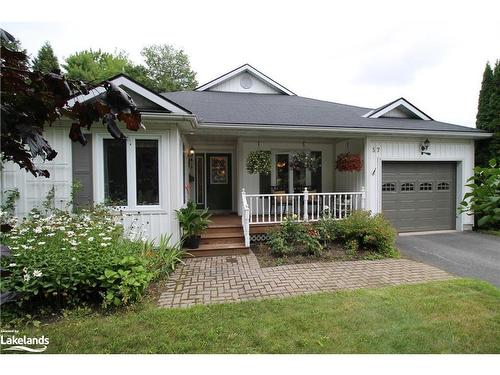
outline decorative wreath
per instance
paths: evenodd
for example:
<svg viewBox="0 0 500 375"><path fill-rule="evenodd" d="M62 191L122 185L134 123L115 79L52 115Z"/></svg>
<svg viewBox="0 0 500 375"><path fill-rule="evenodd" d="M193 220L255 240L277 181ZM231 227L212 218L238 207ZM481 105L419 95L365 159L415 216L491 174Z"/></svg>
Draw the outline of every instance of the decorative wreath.
<svg viewBox="0 0 500 375"><path fill-rule="evenodd" d="M336 169L340 171L361 171L362 167L362 160L360 154L352 154L348 152L344 153L338 155L336 162Z"/></svg>
<svg viewBox="0 0 500 375"><path fill-rule="evenodd" d="M271 173L272 164L271 157L271 151L253 151L249 153L246 162L246 167L247 171L251 174L259 174L261 173L267 175Z"/></svg>
<svg viewBox="0 0 500 375"><path fill-rule="evenodd" d="M304 152L299 152L294 154L293 154L291 159L290 166L291 169L298 171L302 169L308 169L314 172L321 166L321 162L320 158L311 155L311 154Z"/></svg>

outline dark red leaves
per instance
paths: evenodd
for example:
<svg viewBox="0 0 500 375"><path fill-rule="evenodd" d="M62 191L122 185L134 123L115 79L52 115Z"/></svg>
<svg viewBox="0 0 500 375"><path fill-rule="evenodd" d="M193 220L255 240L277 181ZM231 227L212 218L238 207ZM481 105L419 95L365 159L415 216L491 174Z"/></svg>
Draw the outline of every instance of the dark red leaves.
<svg viewBox="0 0 500 375"><path fill-rule="evenodd" d="M125 137L118 127L115 120L124 122L128 130L135 131L142 127L141 115L131 97L124 90L109 82L104 82L106 92L93 99L81 103L77 102L71 107L66 107L70 98L80 95L86 95L96 87L81 81L69 81L59 72L43 73L29 69L29 57L22 51L15 51L3 44L8 35L0 29L2 42L1 51L1 130L1 139L2 159L14 162L34 175L49 177L49 171L38 169L32 161L38 156L45 160L51 160L58 154L43 137L43 130L46 123L50 124L64 115L74 121L69 132L69 138L73 141L85 145L87 141L81 128L90 129L91 125L101 119L106 126L108 131L114 138L121 139Z"/></svg>

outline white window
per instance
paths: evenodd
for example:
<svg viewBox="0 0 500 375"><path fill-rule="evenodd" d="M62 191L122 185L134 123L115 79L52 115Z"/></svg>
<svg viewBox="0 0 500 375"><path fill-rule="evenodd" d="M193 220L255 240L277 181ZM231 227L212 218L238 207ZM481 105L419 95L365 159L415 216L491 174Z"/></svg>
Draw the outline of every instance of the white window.
<svg viewBox="0 0 500 375"><path fill-rule="evenodd" d="M103 202L113 205L139 209L150 208L159 208L161 204L160 183L160 164L161 146L160 137L148 136L129 136L124 140L117 140L107 137L97 138L101 141L96 143L97 164L100 180L97 184L98 194Z"/></svg>

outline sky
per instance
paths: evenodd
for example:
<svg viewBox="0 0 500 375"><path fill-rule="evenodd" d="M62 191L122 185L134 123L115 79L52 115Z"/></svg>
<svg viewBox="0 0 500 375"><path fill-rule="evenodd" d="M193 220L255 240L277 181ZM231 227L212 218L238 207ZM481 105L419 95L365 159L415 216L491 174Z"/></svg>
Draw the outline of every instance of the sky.
<svg viewBox="0 0 500 375"><path fill-rule="evenodd" d="M76 3L65 1L23 1L22 13L17 2L3 2L0 26L18 38L32 56L46 40L50 42L61 62L70 54L84 49L125 50L136 64L142 62L140 50L149 44L168 43L187 52L200 85L247 62L300 96L372 108L380 106L400 97L404 97L436 120L474 127L482 74L487 61L493 64L500 56L500 1L390 1L386 0L368 1L278 1L274 0L232 1L121 1L87 1Z"/></svg>

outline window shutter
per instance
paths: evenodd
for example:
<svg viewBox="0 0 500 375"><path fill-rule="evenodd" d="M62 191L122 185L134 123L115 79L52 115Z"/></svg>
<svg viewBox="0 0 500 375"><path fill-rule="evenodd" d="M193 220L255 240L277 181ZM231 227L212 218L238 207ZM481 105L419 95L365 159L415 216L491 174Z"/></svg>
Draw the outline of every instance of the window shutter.
<svg viewBox="0 0 500 375"><path fill-rule="evenodd" d="M78 182L81 186L79 190L75 193L73 204L75 208L82 208L91 206L93 202L93 179L92 156L92 136L88 133L86 136L88 143L84 146L77 142L72 142L72 171L73 183Z"/></svg>

